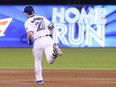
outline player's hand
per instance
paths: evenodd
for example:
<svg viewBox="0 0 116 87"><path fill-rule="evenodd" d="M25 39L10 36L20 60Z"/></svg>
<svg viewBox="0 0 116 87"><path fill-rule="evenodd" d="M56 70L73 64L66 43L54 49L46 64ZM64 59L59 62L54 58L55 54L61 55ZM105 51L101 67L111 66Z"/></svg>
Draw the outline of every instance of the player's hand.
<svg viewBox="0 0 116 87"><path fill-rule="evenodd" d="M29 39L28 42L29 45L31 46L33 44L32 40Z"/></svg>

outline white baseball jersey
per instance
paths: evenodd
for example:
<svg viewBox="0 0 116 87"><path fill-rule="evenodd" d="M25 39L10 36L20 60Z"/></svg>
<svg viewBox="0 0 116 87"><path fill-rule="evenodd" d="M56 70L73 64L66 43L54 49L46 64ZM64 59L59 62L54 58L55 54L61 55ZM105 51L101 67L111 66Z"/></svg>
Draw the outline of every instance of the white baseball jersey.
<svg viewBox="0 0 116 87"><path fill-rule="evenodd" d="M34 15L34 16L29 18L25 23L25 26L26 32L33 31L33 35L34 39L35 39L41 36L50 35L50 32L48 27L52 25L50 21L45 18L46 17L40 16Z"/></svg>

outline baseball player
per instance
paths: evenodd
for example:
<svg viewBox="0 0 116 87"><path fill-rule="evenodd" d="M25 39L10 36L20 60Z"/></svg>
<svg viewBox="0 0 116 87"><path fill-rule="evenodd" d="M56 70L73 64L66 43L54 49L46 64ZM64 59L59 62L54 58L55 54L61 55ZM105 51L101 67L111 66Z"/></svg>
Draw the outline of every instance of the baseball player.
<svg viewBox="0 0 116 87"><path fill-rule="evenodd" d="M25 23L25 25L24 23L25 29L27 33L28 43L29 45L33 45L32 54L33 52L34 62L35 78L36 78L35 83L38 84L44 84L43 78L42 75L42 66L41 64L42 60L42 56L44 52L48 63L51 64L53 64L56 58L58 58L58 56L62 56L62 50L57 46L59 45L54 45L54 43L51 37L53 29L54 29L54 26L49 20L42 16L35 15L34 12L34 8L32 6L28 5L26 7L25 5L24 12L25 13L27 18L28 18Z"/></svg>

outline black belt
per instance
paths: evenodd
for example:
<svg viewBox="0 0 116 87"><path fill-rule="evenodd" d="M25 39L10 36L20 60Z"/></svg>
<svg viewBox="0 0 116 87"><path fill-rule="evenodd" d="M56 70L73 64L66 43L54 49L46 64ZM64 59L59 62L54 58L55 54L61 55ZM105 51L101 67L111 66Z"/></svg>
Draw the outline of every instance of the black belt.
<svg viewBox="0 0 116 87"><path fill-rule="evenodd" d="M40 37L33 39L36 40L39 38L50 36L51 35L46 34L48 35L42 36L38 36Z"/></svg>

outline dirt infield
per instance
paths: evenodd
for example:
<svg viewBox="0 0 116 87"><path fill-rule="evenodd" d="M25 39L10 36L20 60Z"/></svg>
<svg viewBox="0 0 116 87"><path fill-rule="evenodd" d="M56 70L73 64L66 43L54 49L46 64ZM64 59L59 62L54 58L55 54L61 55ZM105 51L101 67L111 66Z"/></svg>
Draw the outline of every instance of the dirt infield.
<svg viewBox="0 0 116 87"><path fill-rule="evenodd" d="M70 71L64 70L66 71L50 70L52 71L48 70L43 70L43 74L45 83L44 85L38 85L34 84L34 74L33 70L0 70L0 87L116 87L116 71L84 71L86 70L82 71Z"/></svg>

